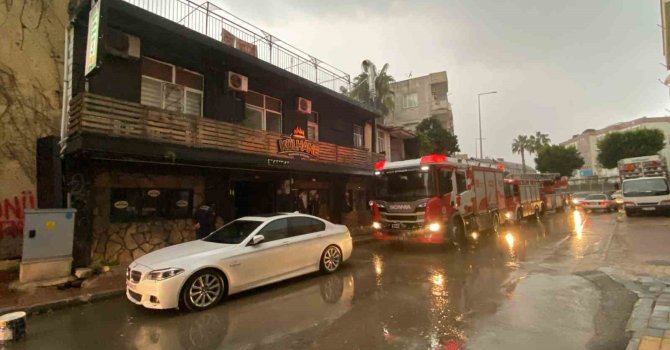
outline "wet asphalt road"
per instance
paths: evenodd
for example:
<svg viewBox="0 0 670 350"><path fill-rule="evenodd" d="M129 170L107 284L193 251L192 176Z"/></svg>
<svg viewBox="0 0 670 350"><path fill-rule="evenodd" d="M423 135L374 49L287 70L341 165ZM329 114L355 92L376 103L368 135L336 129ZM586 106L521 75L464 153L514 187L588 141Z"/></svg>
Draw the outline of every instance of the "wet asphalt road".
<svg viewBox="0 0 670 350"><path fill-rule="evenodd" d="M25 341L12 345L9 349L381 349L562 349L595 348L594 340L604 348L618 348L626 339L597 341L596 330L607 329L617 334L629 311L623 309L620 315L608 315L609 323L599 324L595 315L602 310L599 286L574 273L589 270L605 259L617 214L568 213L548 214L541 222L503 228L499 234L484 235L460 250L421 246L396 247L377 242L356 248L352 259L333 275L313 274L234 296L212 310L189 314L172 311L145 310L130 303L122 297L30 317L28 321L29 335Z"/></svg>

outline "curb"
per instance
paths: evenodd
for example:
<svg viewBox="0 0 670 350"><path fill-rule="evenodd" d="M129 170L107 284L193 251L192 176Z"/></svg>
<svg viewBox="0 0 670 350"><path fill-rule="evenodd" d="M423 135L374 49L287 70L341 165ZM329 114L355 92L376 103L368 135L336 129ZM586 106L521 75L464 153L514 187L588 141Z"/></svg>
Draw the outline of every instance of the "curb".
<svg viewBox="0 0 670 350"><path fill-rule="evenodd" d="M80 305L96 301L98 301L122 295L125 293L125 287L123 288L109 290L97 293L88 293L77 296L51 302L31 305L23 307L11 307L0 309L0 314L3 314L18 311L23 311L30 315L38 314L50 310L59 309L67 307Z"/></svg>

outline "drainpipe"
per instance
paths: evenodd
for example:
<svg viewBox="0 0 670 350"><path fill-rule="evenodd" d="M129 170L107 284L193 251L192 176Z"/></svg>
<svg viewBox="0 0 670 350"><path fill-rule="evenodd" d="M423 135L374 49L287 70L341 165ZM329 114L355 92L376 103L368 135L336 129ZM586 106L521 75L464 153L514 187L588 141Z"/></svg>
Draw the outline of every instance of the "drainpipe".
<svg viewBox="0 0 670 350"><path fill-rule="evenodd" d="M65 148L65 142L67 138L67 131L69 119L68 111L69 112L68 104L69 102L67 98L71 83L68 79L68 67L71 59L69 49L70 37L70 33L73 28L71 22L65 30L64 47L63 71L62 104L60 134L60 141L61 153Z"/></svg>

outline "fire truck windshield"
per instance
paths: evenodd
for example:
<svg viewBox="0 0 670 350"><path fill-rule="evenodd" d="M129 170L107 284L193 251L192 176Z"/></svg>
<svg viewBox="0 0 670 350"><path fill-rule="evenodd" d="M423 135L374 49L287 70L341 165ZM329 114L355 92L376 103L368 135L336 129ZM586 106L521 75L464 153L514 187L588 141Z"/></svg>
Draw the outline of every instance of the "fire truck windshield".
<svg viewBox="0 0 670 350"><path fill-rule="evenodd" d="M395 170L384 172L376 176L375 189L376 199L382 200L399 201L410 201L430 197L435 193L431 172L411 169Z"/></svg>
<svg viewBox="0 0 670 350"><path fill-rule="evenodd" d="M670 194L666 180L663 178L650 178L646 179L637 179L627 180L623 182L623 190L622 190L624 197L636 197L653 196Z"/></svg>

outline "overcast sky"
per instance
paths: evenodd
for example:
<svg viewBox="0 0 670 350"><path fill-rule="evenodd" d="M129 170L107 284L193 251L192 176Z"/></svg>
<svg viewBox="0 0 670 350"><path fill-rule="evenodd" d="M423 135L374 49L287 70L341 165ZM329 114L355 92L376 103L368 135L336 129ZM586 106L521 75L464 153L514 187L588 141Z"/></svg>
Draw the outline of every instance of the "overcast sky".
<svg viewBox="0 0 670 350"><path fill-rule="evenodd" d="M643 116L663 116L669 106L668 90L657 81L666 77L666 69L659 64L663 61L658 0L506 0L377 1L353 0L325 1L301 0L214 0L223 8L263 28L299 48L353 75L359 74L361 59L368 58L380 66L387 61L396 80L446 70L449 78L449 98L453 105L455 130L462 150L474 156L477 133L477 93L494 90L500 93L481 98L485 155L514 160L521 158L511 153L511 141L517 134L530 134L538 130L549 134L552 141L559 143L588 128L600 128L610 124Z"/></svg>

